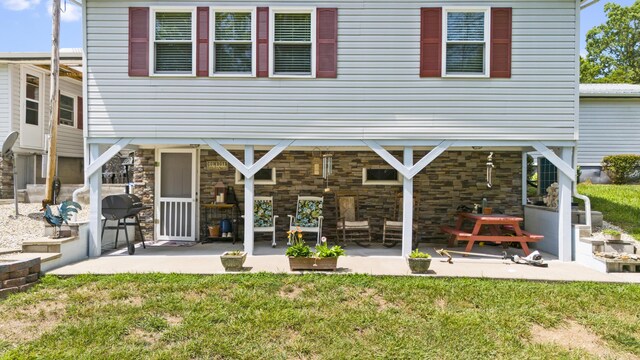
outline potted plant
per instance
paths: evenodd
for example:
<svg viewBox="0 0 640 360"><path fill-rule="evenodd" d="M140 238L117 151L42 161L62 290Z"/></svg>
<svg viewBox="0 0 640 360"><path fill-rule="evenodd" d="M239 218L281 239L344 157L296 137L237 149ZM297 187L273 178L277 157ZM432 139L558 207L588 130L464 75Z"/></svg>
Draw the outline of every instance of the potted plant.
<svg viewBox="0 0 640 360"><path fill-rule="evenodd" d="M344 255L345 251L339 246L328 247L326 243L326 238L322 237L322 244L316 246L316 253L312 252L309 246L305 244L302 238L302 233L299 228L297 231L288 231L289 239L293 244L286 250L285 255L288 257L291 270L328 270L335 271L337 267L337 261L338 257Z"/></svg>
<svg viewBox="0 0 640 360"><path fill-rule="evenodd" d="M247 253L237 250L234 251L228 251L222 254L220 259L221 259L222 264L226 271L243 271L243 265L246 259Z"/></svg>
<svg viewBox="0 0 640 360"><path fill-rule="evenodd" d="M408 264L412 273L427 273L431 263L431 254L420 252L417 248L411 252L408 258Z"/></svg>
<svg viewBox="0 0 640 360"><path fill-rule="evenodd" d="M605 237L606 241L620 241L621 239L621 234L619 231L612 229L606 229L602 231Z"/></svg>

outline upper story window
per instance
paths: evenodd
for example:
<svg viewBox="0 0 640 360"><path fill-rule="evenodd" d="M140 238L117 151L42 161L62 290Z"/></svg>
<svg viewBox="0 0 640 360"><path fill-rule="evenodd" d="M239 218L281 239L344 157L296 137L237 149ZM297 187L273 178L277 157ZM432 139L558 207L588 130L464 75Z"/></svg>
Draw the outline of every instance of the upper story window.
<svg viewBox="0 0 640 360"><path fill-rule="evenodd" d="M59 107L60 107L59 118L59 123L66 126L75 127L75 98L60 94Z"/></svg>
<svg viewBox="0 0 640 360"><path fill-rule="evenodd" d="M27 74L26 79L25 118L25 123L28 124L37 126L39 123L40 85L40 79L35 76Z"/></svg>
<svg viewBox="0 0 640 360"><path fill-rule="evenodd" d="M195 58L194 54L195 50L194 33L194 9L187 10L157 10L153 11L152 48L151 53L153 57L152 68L155 75L169 74L186 75L193 75L195 66L194 63Z"/></svg>
<svg viewBox="0 0 640 360"><path fill-rule="evenodd" d="M444 19L443 34L444 38L443 45L443 76L488 76L489 60L489 15L489 9L475 9L469 10L449 9L445 9L444 14Z"/></svg>
<svg viewBox="0 0 640 360"><path fill-rule="evenodd" d="M271 59L271 75L311 77L315 77L315 9L301 10L281 10L275 9L272 13L271 30L272 34Z"/></svg>
<svg viewBox="0 0 640 360"><path fill-rule="evenodd" d="M213 37L213 71L214 75L241 75L252 76L255 71L254 61L255 55L255 43L254 23L255 15L254 10L240 10L236 11L228 10L214 10L213 15L214 24L212 27L214 32Z"/></svg>

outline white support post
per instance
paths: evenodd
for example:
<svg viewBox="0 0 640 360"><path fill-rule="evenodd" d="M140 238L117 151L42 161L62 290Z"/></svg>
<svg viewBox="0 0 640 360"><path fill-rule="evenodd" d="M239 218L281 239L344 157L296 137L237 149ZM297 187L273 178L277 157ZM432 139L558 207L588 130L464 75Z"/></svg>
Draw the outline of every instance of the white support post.
<svg viewBox="0 0 640 360"><path fill-rule="evenodd" d="M254 178L253 174L250 178L245 176L244 195L244 250L249 255L253 255L254 243L254 233L253 229L254 225ZM251 145L246 145L244 150L245 164L246 167L250 167L253 163L254 159L254 147Z"/></svg>
<svg viewBox="0 0 640 360"><path fill-rule="evenodd" d="M559 218L558 227L558 256L560 261L568 262L572 261L572 231L571 216L572 184L572 179L563 172L559 170L558 175L559 192L558 196L558 214ZM565 163L572 164L572 148L568 147L562 147L560 157Z"/></svg>
<svg viewBox="0 0 640 360"><path fill-rule="evenodd" d="M101 195L102 175L102 171L97 171L89 176L90 203L89 226L89 257L99 257L101 254L101 235L102 225L101 202ZM89 157L90 163L94 163L100 156L100 144L91 144L89 147Z"/></svg>
<svg viewBox="0 0 640 360"><path fill-rule="evenodd" d="M412 247L413 231L413 210L414 205L413 198L413 177L403 176L403 217L402 246L402 256L405 257L409 255ZM404 166L410 169L413 165L413 147L404 147Z"/></svg>
<svg viewBox="0 0 640 360"><path fill-rule="evenodd" d="M528 156L526 151L523 151L522 154L522 205L526 205L527 204L528 188L527 179L528 181L528 174L527 172L528 168L527 164Z"/></svg>

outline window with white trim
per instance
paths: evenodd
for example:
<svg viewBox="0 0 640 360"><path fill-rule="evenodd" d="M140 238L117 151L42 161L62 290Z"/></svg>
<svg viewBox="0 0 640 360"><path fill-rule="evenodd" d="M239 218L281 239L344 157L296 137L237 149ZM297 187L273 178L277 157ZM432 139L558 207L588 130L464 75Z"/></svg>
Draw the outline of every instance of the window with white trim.
<svg viewBox="0 0 640 360"><path fill-rule="evenodd" d="M37 126L39 123L39 118L40 90L40 78L29 74L26 74L26 95L25 102L26 100L25 109L25 123L28 124Z"/></svg>
<svg viewBox="0 0 640 360"><path fill-rule="evenodd" d="M363 168L362 173L362 181L363 185L402 185L402 176L396 169L390 168Z"/></svg>
<svg viewBox="0 0 640 360"><path fill-rule="evenodd" d="M253 75L254 71L254 51L255 45L254 20L255 16L253 10L240 11L228 10L213 10L213 57L213 71L214 75Z"/></svg>
<svg viewBox="0 0 640 360"><path fill-rule="evenodd" d="M272 28L272 45L270 54L272 63L271 62L272 75L299 76L314 76L315 58L315 9L289 11L275 9L272 14L272 18L270 23Z"/></svg>
<svg viewBox="0 0 640 360"><path fill-rule="evenodd" d="M75 98L60 94L59 105L60 110L59 115L59 123L66 126L75 127Z"/></svg>
<svg viewBox="0 0 640 360"><path fill-rule="evenodd" d="M257 171L254 177L254 185L274 185L278 182L276 180L277 172L275 167L269 168L265 167ZM235 184L245 184L245 176L240 172L236 170L235 179Z"/></svg>
<svg viewBox="0 0 640 360"><path fill-rule="evenodd" d="M189 75L193 75L195 66L194 17L194 10L154 10L152 22L152 44L153 48L151 52L153 59L152 64L153 74L158 75L166 74Z"/></svg>
<svg viewBox="0 0 640 360"><path fill-rule="evenodd" d="M488 72L489 46L488 47L489 33L489 9L474 9L470 10L448 9L444 9L443 44L443 71L445 76L486 76Z"/></svg>

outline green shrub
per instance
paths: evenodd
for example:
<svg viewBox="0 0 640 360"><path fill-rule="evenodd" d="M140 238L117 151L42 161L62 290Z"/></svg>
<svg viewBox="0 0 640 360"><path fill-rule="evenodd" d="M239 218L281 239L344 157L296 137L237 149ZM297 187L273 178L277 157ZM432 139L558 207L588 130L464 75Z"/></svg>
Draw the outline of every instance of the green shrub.
<svg viewBox="0 0 640 360"><path fill-rule="evenodd" d="M315 257L322 258L330 258L337 257L345 255L345 252L340 246L336 245L330 248L326 245L326 242L324 242L320 245L315 246L316 253L315 251Z"/></svg>
<svg viewBox="0 0 640 360"><path fill-rule="evenodd" d="M411 252L409 256L409 258L431 258L431 255L427 253L420 252L417 248Z"/></svg>
<svg viewBox="0 0 640 360"><path fill-rule="evenodd" d="M611 229L605 229L604 231L603 229L603 234L608 235L614 236L618 236L622 234L619 231Z"/></svg>
<svg viewBox="0 0 640 360"><path fill-rule="evenodd" d="M602 163L602 168L614 184L626 184L632 181L637 175L640 164L640 155L632 154L624 154L620 155L613 155L604 157Z"/></svg>

